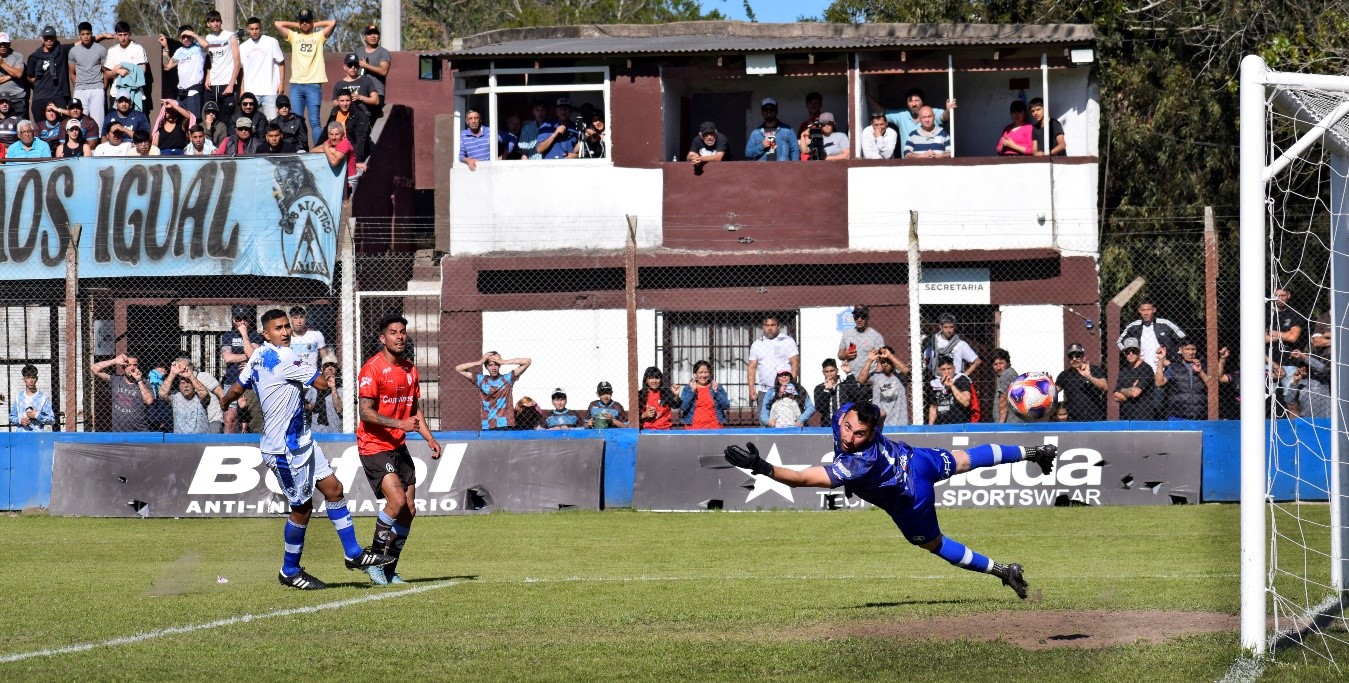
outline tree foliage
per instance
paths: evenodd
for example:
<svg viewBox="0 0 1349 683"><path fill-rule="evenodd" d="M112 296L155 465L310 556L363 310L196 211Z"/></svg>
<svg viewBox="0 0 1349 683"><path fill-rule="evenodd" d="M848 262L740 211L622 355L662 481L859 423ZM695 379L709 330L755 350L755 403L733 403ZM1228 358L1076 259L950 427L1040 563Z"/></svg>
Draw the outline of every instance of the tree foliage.
<svg viewBox="0 0 1349 683"><path fill-rule="evenodd" d="M421 22L422 30L411 36L404 34L404 45L409 49L429 49L444 48L452 38L466 36L493 29L538 26L617 23L643 24L723 19L719 11L704 12L695 0L405 0L406 16Z"/></svg>
<svg viewBox="0 0 1349 683"><path fill-rule="evenodd" d="M1095 25L1098 35L1096 77L1100 84L1102 115L1101 164L1104 213L1101 253L1102 295L1108 298L1140 274L1148 279L1147 295L1172 303L1171 316L1186 317L1203 310L1202 207L1215 206L1220 232L1220 260L1227 266L1221 280L1234 283L1239 184L1237 87L1241 57L1259 53L1275 70L1343 74L1349 66L1349 6L1342 0L1254 0L1239 3L1100 0L1096 2L1066 2L1062 0L835 0L823 13L827 22L1085 23ZM1235 306L1235 285L1222 299Z"/></svg>

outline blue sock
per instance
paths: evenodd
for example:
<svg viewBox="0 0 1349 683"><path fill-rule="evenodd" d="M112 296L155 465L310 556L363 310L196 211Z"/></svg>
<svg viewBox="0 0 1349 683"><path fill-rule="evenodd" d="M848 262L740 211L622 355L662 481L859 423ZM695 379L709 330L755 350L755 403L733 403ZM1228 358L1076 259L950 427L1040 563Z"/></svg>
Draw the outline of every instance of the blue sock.
<svg viewBox="0 0 1349 683"><path fill-rule="evenodd" d="M965 451L970 460L970 470L1000 464L1020 461L1024 459L1025 451L1023 447L1011 445L986 444L970 448Z"/></svg>
<svg viewBox="0 0 1349 683"><path fill-rule="evenodd" d="M989 558L978 553L973 552L961 543L943 536L942 544L937 553L941 557L950 563L961 568L982 573L988 573L993 564Z"/></svg>
<svg viewBox="0 0 1349 683"><path fill-rule="evenodd" d="M302 554L307 525L299 525L288 519L284 528L284 540L285 548L283 558L282 573L287 576L295 576L301 569L299 563Z"/></svg>
<svg viewBox="0 0 1349 683"><path fill-rule="evenodd" d="M345 557L352 560L361 553L362 549L357 539L353 521L347 506L347 502L344 498L334 502L327 502L327 509L328 517L333 524L343 545Z"/></svg>

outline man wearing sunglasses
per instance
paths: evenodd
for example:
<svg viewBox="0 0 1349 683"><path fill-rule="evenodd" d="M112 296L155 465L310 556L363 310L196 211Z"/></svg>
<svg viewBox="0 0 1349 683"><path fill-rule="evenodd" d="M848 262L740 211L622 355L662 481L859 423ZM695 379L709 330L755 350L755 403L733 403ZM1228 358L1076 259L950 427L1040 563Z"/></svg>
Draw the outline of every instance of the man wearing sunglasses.
<svg viewBox="0 0 1349 683"><path fill-rule="evenodd" d="M1121 364L1120 371L1113 396L1120 405L1120 420L1156 420L1155 399L1156 391L1153 368L1145 363L1141 355L1139 340L1129 336L1122 341L1124 359Z"/></svg>
<svg viewBox="0 0 1349 683"><path fill-rule="evenodd" d="M1106 374L1102 366L1090 364L1086 359L1084 346L1073 342L1067 348L1066 353L1068 365L1057 377L1055 383L1060 396L1061 405L1067 409L1068 421L1103 421L1106 417L1105 408Z"/></svg>

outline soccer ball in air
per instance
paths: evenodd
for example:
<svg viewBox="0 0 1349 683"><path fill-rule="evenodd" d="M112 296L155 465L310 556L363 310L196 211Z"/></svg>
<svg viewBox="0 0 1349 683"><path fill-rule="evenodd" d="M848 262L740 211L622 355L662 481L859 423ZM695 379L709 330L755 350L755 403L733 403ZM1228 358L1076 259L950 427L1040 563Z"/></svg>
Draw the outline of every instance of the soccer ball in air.
<svg viewBox="0 0 1349 683"><path fill-rule="evenodd" d="M1033 422L1047 419L1055 413L1057 395L1053 378L1048 373L1038 372L1030 372L1019 375L1010 385L1007 396L1009 406L1026 420Z"/></svg>

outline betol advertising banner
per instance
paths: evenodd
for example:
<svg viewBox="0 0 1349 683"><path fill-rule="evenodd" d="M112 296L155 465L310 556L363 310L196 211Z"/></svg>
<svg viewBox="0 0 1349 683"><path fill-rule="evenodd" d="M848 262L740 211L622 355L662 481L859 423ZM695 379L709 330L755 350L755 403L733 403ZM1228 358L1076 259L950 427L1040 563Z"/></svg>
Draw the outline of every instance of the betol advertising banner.
<svg viewBox="0 0 1349 683"><path fill-rule="evenodd" d="M290 507L273 473L264 464L257 445L225 443L105 444L58 443L54 453L50 514L122 517L252 517L288 514ZM442 515L496 511L535 512L568 509L599 510L601 503L603 440L523 441L443 442L441 458L433 459L424 441L409 441L408 446L416 467L416 503L418 514ZM375 515L384 505L372 493L353 441L325 441L320 443L355 515ZM323 510L321 494L316 494L315 510Z"/></svg>

